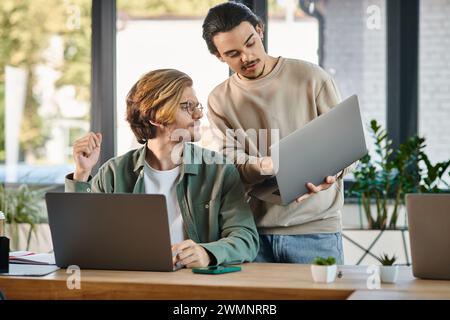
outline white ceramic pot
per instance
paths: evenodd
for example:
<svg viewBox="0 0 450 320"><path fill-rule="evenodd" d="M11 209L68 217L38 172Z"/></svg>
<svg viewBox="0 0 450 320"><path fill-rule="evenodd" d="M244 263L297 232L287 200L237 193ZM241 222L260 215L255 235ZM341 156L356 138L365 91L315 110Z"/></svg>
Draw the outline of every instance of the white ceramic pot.
<svg viewBox="0 0 450 320"><path fill-rule="evenodd" d="M315 264L311 265L311 270L313 279L315 282L328 283L334 282L336 278L337 272L337 265L326 266L320 265L313 265Z"/></svg>
<svg viewBox="0 0 450 320"><path fill-rule="evenodd" d="M394 283L397 281L398 271L398 265L394 265L392 266L380 266L380 276L381 282L386 283Z"/></svg>

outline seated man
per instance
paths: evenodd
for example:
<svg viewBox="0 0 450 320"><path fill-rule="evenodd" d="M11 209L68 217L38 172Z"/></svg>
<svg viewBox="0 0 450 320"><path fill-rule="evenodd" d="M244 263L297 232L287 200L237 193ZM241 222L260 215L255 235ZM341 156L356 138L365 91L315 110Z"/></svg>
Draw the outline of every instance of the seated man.
<svg viewBox="0 0 450 320"><path fill-rule="evenodd" d="M207 156L217 159L218 155L187 142L199 141L199 123L202 116L202 107L196 97L191 78L178 70L170 69L162 69L147 73L132 87L127 97L127 120L138 141L145 146L107 161L93 179L90 175L99 158L102 137L101 133L89 133L75 142L73 152L76 168L74 173L67 176L65 186L67 192L137 193L164 194L166 198L171 237L172 249L175 254L173 261L189 268L228 263L240 263L254 260L259 247L257 231L250 208L244 199L244 190L238 173L232 164L216 164L206 164L204 160Z"/></svg>

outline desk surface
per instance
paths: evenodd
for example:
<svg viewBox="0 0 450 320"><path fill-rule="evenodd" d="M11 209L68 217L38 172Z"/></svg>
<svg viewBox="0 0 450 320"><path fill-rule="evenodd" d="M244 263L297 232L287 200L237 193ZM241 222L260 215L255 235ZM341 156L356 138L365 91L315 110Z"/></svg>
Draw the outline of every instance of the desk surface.
<svg viewBox="0 0 450 320"><path fill-rule="evenodd" d="M67 289L67 282L70 275L64 269L43 277L0 277L0 289L8 299L166 299L170 300L181 299L349 299L390 299L417 298L450 299L450 281L424 280L413 278L410 267L400 267L399 278L396 284L381 284L380 290L368 290L367 283L368 276L367 267L361 266L340 266L343 276L330 284L313 283L309 265L289 264L263 264L251 263L242 265L242 272L217 275L208 275L194 274L187 269L167 273L159 272L143 272L92 270L81 270L81 289Z"/></svg>

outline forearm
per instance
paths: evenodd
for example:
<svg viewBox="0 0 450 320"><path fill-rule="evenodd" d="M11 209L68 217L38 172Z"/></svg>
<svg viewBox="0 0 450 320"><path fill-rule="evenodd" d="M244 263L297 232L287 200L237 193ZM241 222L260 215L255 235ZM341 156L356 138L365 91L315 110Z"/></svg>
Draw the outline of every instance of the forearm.
<svg viewBox="0 0 450 320"><path fill-rule="evenodd" d="M100 171L97 175L93 177L89 175L86 181L81 181L74 178L74 173L66 175L65 180L65 192L95 193L96 192L102 193L107 192L107 193L112 192L105 182L104 172Z"/></svg>
<svg viewBox="0 0 450 320"><path fill-rule="evenodd" d="M239 230L234 231L227 236L219 240L207 243L199 244L202 246L213 255L216 264L235 264L253 261L257 254L259 246L256 230L246 230L243 228L239 227Z"/></svg>
<svg viewBox="0 0 450 320"><path fill-rule="evenodd" d="M81 182L87 182L90 177L91 173L91 170L81 170L77 169L73 174L73 180Z"/></svg>
<svg viewBox="0 0 450 320"><path fill-rule="evenodd" d="M223 152L235 165L239 173L240 178L242 182L246 185L253 185L261 182L269 176L273 174L272 169L271 161L268 161L269 157L260 157L248 155L244 150L236 149L231 150L224 148Z"/></svg>
<svg viewBox="0 0 450 320"><path fill-rule="evenodd" d="M91 192L92 188L91 185L92 177L89 176L86 180L87 181L82 181L75 179L74 174L75 173L70 173L72 174L68 174L65 178L65 192Z"/></svg>

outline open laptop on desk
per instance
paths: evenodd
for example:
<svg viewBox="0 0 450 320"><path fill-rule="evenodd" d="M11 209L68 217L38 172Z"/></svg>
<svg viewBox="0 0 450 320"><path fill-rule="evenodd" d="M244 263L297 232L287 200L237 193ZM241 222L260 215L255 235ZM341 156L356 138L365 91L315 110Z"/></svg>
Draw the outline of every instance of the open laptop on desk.
<svg viewBox="0 0 450 320"><path fill-rule="evenodd" d="M67 193L46 193L46 200L50 227L57 266L65 268L71 265L76 265L83 269L137 270L142 271L173 271L170 235L165 197L161 195L137 194Z"/></svg>
<svg viewBox="0 0 450 320"><path fill-rule="evenodd" d="M316 185L321 184L326 176L331 176L336 174L364 156L367 152L363 126L357 96L353 95L330 110L284 138L270 147L274 168L278 168L275 176L255 186L249 193L253 197L276 204L286 205L309 191L305 184L310 182Z"/></svg>
<svg viewBox="0 0 450 320"><path fill-rule="evenodd" d="M450 280L450 256L449 252L450 244L450 194L406 194L406 200L409 229L409 233L412 261L412 268L414 277L429 279L441 279Z"/></svg>

